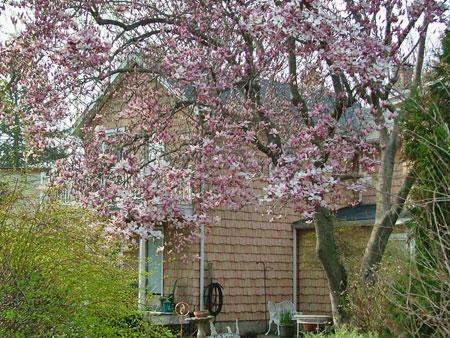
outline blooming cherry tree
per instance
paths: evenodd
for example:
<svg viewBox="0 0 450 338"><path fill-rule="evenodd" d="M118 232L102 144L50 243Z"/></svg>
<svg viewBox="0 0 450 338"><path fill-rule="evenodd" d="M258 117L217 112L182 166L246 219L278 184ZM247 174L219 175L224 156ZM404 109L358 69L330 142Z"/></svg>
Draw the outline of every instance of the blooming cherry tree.
<svg viewBox="0 0 450 338"><path fill-rule="evenodd" d="M199 226L214 223L208 212L223 204L235 210L255 203L277 218L282 207L294 208L300 218L314 223L317 237L317 251L328 278L334 318L337 323L346 321L340 298L346 287L345 270L336 253L331 212L344 203L345 190L364 191L369 176L377 176L377 213L375 225L362 262L362 276L369 281L380 261L387 241L414 179L408 176L396 201L391 194L394 161L399 142L398 117L402 115L389 101L400 70L417 51L406 43L415 36L423 40L427 25L441 17L444 9L441 1L403 1L385 0L363 1L268 1L137 1L75 0L47 1L7 0L6 5L21 8L22 35L1 45L0 72L9 83L23 90L22 117L27 125L30 144L37 154L45 148L45 132L71 120L75 112L85 109L85 115L76 123L77 133L84 138L70 140L71 156L59 165L59 182L71 180L78 200L111 218L110 232L115 235L148 237L154 235L154 226L168 225L171 235L166 244L172 250L181 251L197 237ZM119 137L107 138L101 100L106 97L122 102L115 118L129 122ZM179 192L190 186L195 213L191 216L183 211L184 196ZM10 70L16 66L24 70L21 79L11 79ZM100 98L93 107L87 104L100 94ZM157 145L157 154L149 150ZM379 139L369 141L375 133Z"/></svg>

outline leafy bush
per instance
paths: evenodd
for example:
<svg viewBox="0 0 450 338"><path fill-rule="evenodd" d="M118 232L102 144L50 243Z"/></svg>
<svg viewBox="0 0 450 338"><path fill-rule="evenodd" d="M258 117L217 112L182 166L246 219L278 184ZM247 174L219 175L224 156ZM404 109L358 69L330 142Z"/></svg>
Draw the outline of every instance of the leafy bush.
<svg viewBox="0 0 450 338"><path fill-rule="evenodd" d="M380 337L392 337L401 336L404 331L404 324L398 320L399 313L393 291L393 286L399 278L401 278L405 275L401 272L397 277L393 275L393 268L383 266L377 273L377 280L373 285L369 286L364 283L356 280L350 284L348 295L348 312L351 313L352 325L358 328L360 332L373 332Z"/></svg>
<svg viewBox="0 0 450 338"><path fill-rule="evenodd" d="M280 324L283 325L291 325L293 324L292 319L292 313L289 311L285 310L280 312Z"/></svg>
<svg viewBox="0 0 450 338"><path fill-rule="evenodd" d="M335 230L336 236L337 249L348 273L348 286L346 294L342 295L347 299L342 303L346 304L345 312L349 314L350 324L361 332L372 332L380 336L384 336L389 337L396 336L402 327L401 323L397 324L393 309L392 308L396 306L392 303L394 297L392 293L391 285L408 271L408 252L405 248L405 241L390 241L387 246L382 263L379 267L375 276L376 282L369 287L366 283L361 281L360 276L360 258L363 254L364 250L364 244L367 240L369 233L363 229L344 224Z"/></svg>
<svg viewBox="0 0 450 338"><path fill-rule="evenodd" d="M415 88L410 99L405 102L406 117L404 123L404 155L414 169L416 181L412 194L412 206L409 210L413 220L409 225L415 240L415 258L410 271L397 286L396 294L402 313L401 319L409 336L434 337L450 337L450 268L449 264L450 244L450 97L450 30L447 31L442 40L442 54L439 61L429 75L429 85L422 88Z"/></svg>
<svg viewBox="0 0 450 338"><path fill-rule="evenodd" d="M107 239L102 231L103 223L81 208L65 206L46 198L45 204L28 193L30 190L19 184L13 185L2 183L0 191L0 337L140 337L149 332L157 332L158 337L175 337L167 328L153 328L144 322L137 310L136 270L121 249L120 243Z"/></svg>
<svg viewBox="0 0 450 338"><path fill-rule="evenodd" d="M377 336L373 334L369 333L359 333L357 329L356 328L348 329L344 329L340 328L342 329L338 329L333 333L315 333L309 332L304 335L305 338L320 338L325 337L346 338L376 338Z"/></svg>
<svg viewBox="0 0 450 338"><path fill-rule="evenodd" d="M403 155L415 176L415 182L411 193L408 213L412 220L407 225L414 241L414 252L409 262L395 274L387 274L384 267L377 272L377 283L372 287L355 287L351 289L350 298L351 312L354 316L354 325L365 330L372 330L385 337L399 336L406 337L450 337L450 309L448 305L450 301L450 268L449 264L450 230L450 111L450 30L443 38L443 53L433 71L428 76L428 85L411 89L411 95L404 103L405 116L402 127L403 133ZM394 264L386 264L390 269Z"/></svg>

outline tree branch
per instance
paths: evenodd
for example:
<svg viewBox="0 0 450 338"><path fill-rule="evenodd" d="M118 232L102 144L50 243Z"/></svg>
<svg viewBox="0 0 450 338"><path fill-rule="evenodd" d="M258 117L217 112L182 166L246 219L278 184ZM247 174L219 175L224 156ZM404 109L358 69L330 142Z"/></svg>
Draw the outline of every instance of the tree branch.
<svg viewBox="0 0 450 338"><path fill-rule="evenodd" d="M424 21L420 38L419 40L419 44L417 56L413 83L417 86L421 84L424 59L425 46L427 30L428 30L428 24L425 19Z"/></svg>
<svg viewBox="0 0 450 338"><path fill-rule="evenodd" d="M296 59L295 50L295 42L294 38L290 37L287 42L289 50L288 54L289 74L289 87L292 98L292 102L293 106L297 108L301 106L300 110L305 123L310 126L312 125L312 121L308 115L308 108L306 102L303 98L299 92L298 87L298 80Z"/></svg>
<svg viewBox="0 0 450 338"><path fill-rule="evenodd" d="M105 19L100 16L98 9L94 4L89 11L97 24L102 25L109 25L116 26L121 28L125 31L130 31L139 27L151 24L157 24L155 23L166 24L174 23L166 18L157 18L159 17L142 19L130 24L127 24L117 20L109 19Z"/></svg>

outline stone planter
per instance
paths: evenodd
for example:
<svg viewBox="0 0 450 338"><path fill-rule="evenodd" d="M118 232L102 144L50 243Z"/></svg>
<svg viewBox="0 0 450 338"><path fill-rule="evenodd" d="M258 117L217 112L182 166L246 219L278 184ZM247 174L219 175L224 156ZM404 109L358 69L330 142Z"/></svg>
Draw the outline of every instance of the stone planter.
<svg viewBox="0 0 450 338"><path fill-rule="evenodd" d="M280 325L280 337L290 337L290 338L294 336L295 334L295 327L292 323L292 325Z"/></svg>

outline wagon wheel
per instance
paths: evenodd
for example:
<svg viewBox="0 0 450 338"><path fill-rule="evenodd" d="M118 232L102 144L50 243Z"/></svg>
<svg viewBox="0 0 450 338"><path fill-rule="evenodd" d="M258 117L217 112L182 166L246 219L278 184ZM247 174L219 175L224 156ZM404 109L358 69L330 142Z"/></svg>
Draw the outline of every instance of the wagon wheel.
<svg viewBox="0 0 450 338"><path fill-rule="evenodd" d="M205 294L206 300L206 306L208 310L212 316L217 316L221 311L221 310L223 303L223 299L222 286L218 283L210 283L206 288L206 296Z"/></svg>

